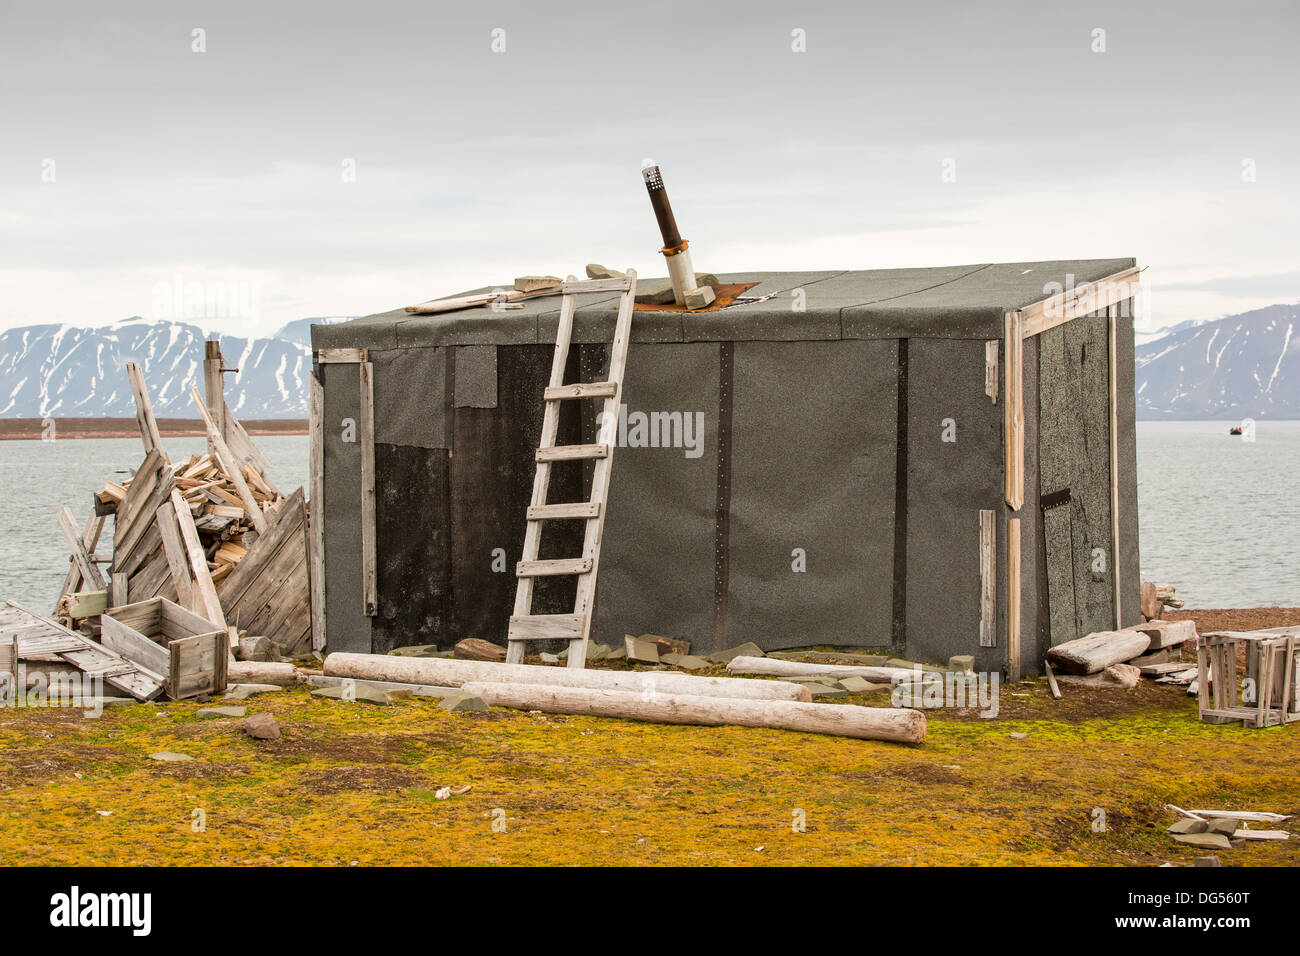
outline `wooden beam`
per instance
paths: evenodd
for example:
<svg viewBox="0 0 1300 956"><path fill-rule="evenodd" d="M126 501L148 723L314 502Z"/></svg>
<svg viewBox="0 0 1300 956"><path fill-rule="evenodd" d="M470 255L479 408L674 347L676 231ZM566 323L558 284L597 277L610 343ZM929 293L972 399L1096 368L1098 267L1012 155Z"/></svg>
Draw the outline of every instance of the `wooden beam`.
<svg viewBox="0 0 1300 956"><path fill-rule="evenodd" d="M221 629L227 629L225 618L207 563L206 556L188 505L177 490L172 491L171 500L187 555L191 573L194 579L197 597L195 610Z"/></svg>
<svg viewBox="0 0 1300 956"><path fill-rule="evenodd" d="M267 523L261 508L249 488L240 468L239 463L231 451L196 387L191 386L191 395L204 420L210 442L221 467L234 487L250 520L259 535L265 532Z"/></svg>
<svg viewBox="0 0 1300 956"><path fill-rule="evenodd" d="M366 362L368 358L367 348L325 348L316 351L316 360L318 364L339 363L351 363Z"/></svg>
<svg viewBox="0 0 1300 956"><path fill-rule="evenodd" d="M205 341L204 382L206 405L208 416L214 423L218 434L225 436L225 408L223 372L224 362L218 341ZM208 446L210 451L215 449L210 435Z"/></svg>
<svg viewBox="0 0 1300 956"><path fill-rule="evenodd" d="M1112 545L1111 568L1114 608L1114 628L1122 628L1122 607L1120 565L1120 543L1118 465L1118 403L1117 329L1119 305L1109 305L1108 310L1109 428L1109 462L1111 539Z"/></svg>
<svg viewBox="0 0 1300 956"><path fill-rule="evenodd" d="M1041 333L1080 316L1102 311L1110 306L1137 296L1140 269L1134 267L1091 283L1087 282L1019 310L1024 317L1023 337L1028 337Z"/></svg>
<svg viewBox="0 0 1300 956"><path fill-rule="evenodd" d="M323 533L325 520L324 493L323 387L314 374L309 373L309 457L310 465L309 488L309 558L312 646L315 651L323 651L326 646L325 578Z"/></svg>
<svg viewBox="0 0 1300 956"><path fill-rule="evenodd" d="M56 516L68 545L73 560L76 564L83 581L91 585L91 590L105 590L107 586L104 577L86 549L81 535L78 531L70 510L65 505L56 510Z"/></svg>
<svg viewBox="0 0 1300 956"><path fill-rule="evenodd" d="M995 612L996 590L996 542L995 523L996 513L992 510L981 510L979 514L980 532L980 600L979 643L981 647L996 647L996 621Z"/></svg>
<svg viewBox="0 0 1300 956"><path fill-rule="evenodd" d="M372 616L377 614L376 516L375 488L373 364L365 360L359 364L360 403L359 437L361 445L361 522L363 613Z"/></svg>
<svg viewBox="0 0 1300 956"><path fill-rule="evenodd" d="M986 365L985 372L985 390L992 403L996 405L998 392L999 340L987 340L985 344L986 349L985 358Z"/></svg>
<svg viewBox="0 0 1300 956"><path fill-rule="evenodd" d="M1005 489L1005 502L1014 510L1020 510L1024 501L1024 424L1023 401L1023 314L1017 311L1005 313L1005 377L1006 381L1004 405Z"/></svg>
<svg viewBox="0 0 1300 956"><path fill-rule="evenodd" d="M180 534L177 515L170 499L156 509L155 517L159 530L171 578L177 594L177 604L190 611L196 610L186 550Z"/></svg>
<svg viewBox="0 0 1300 956"><path fill-rule="evenodd" d="M154 415L141 369L137 363L126 363L126 369L129 383L136 406L136 417L146 455L156 449L165 456L162 447L160 434Z"/></svg>
<svg viewBox="0 0 1300 956"><path fill-rule="evenodd" d="M1007 622L1007 666L1008 680L1014 682L1019 680L1021 675L1021 524L1020 518L1009 518L1007 531L1008 577Z"/></svg>

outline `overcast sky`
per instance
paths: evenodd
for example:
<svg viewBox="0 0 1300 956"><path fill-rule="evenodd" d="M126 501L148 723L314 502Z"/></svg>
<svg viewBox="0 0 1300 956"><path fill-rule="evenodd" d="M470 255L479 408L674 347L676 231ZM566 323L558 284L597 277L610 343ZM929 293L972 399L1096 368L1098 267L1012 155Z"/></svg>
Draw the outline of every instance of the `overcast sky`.
<svg viewBox="0 0 1300 956"><path fill-rule="evenodd" d="M209 329L264 333L303 316L371 313L529 273L578 274L589 260L664 275L659 239L638 171L643 156L658 160L697 268L713 271L865 268L1135 255L1152 292L1148 328L1300 299L1299 6L1293 2L1065 3L774 3L254 2L0 3L0 328L47 322L92 325L176 308L165 289L235 290L248 304L198 322Z"/></svg>

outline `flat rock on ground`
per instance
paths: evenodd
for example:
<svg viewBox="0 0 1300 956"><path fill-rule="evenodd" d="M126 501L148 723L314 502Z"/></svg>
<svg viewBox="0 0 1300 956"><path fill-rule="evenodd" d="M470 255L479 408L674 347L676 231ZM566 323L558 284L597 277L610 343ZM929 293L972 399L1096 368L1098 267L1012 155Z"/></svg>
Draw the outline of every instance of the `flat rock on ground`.
<svg viewBox="0 0 1300 956"><path fill-rule="evenodd" d="M364 702L381 706L388 706L394 698L393 692L378 689L362 682L358 682L350 686L342 684L319 688L312 690L310 696L326 699L331 699L349 702ZM401 696L409 696L408 690Z"/></svg>
<svg viewBox="0 0 1300 956"><path fill-rule="evenodd" d="M462 693L457 693L442 699L439 705L441 709L456 712L468 712L485 711L489 709L486 703L478 696Z"/></svg>
<svg viewBox="0 0 1300 956"><path fill-rule="evenodd" d="M165 751L157 753L150 754L150 758L154 760L165 762L192 761L194 759L192 756L180 753Z"/></svg>
<svg viewBox="0 0 1300 956"><path fill-rule="evenodd" d="M706 656L711 663L725 665L736 657L743 656L762 657L767 655L753 642L748 642Z"/></svg>
<svg viewBox="0 0 1300 956"><path fill-rule="evenodd" d="M454 651L439 650L437 645L417 645L395 648L389 652L389 656L443 658L450 658L454 656Z"/></svg>
<svg viewBox="0 0 1300 956"><path fill-rule="evenodd" d="M236 684L230 686L222 699L229 700L243 700L258 694L278 692L285 690L282 686L267 684Z"/></svg>
<svg viewBox="0 0 1300 956"><path fill-rule="evenodd" d="M242 718L246 716L247 712L247 708L243 707L230 707L218 706L212 707L200 708L195 715L199 717L211 717Z"/></svg>

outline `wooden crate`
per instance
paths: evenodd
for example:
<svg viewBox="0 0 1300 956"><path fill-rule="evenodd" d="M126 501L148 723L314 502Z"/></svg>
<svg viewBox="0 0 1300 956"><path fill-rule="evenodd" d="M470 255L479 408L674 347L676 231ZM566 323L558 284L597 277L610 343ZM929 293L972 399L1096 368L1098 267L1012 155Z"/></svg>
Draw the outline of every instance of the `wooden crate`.
<svg viewBox="0 0 1300 956"><path fill-rule="evenodd" d="M219 693L226 689L229 640L227 632L165 598L156 597L147 601L113 608L102 616L101 640L104 645L160 677L167 697L177 699Z"/></svg>
<svg viewBox="0 0 1300 956"><path fill-rule="evenodd" d="M1288 629L1274 629L1270 631L1242 632L1220 632L1203 635L1197 643L1199 709L1202 722L1221 724L1240 719L1246 727L1263 728L1300 720L1300 706L1297 702L1297 686L1300 682L1300 658L1296 654L1297 634ZM1242 703L1238 676L1238 648L1244 648L1246 676L1253 681L1255 700Z"/></svg>

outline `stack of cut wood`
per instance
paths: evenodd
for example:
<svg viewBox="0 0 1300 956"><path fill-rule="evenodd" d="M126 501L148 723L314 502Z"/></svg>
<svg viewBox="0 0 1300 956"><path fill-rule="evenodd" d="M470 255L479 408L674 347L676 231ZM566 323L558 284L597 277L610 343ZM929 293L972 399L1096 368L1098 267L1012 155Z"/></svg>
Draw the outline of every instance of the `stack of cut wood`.
<svg viewBox="0 0 1300 956"><path fill-rule="evenodd" d="M140 368L127 365L146 458L127 482L108 482L94 497L95 509L81 534L66 507L57 514L73 560L55 612L72 626L80 619L76 609L90 608L95 612L163 597L200 616L229 635L232 652L239 648L241 636L266 637L290 656L312 648L306 499L301 488L286 497L270 478L269 465L227 405L221 390L222 359L215 343L206 343L207 402L194 387L190 391L208 432L208 451L172 463L163 449ZM115 517L111 551L106 555L95 550L108 515ZM83 591L107 592L105 602L88 602ZM83 621L82 630L98 637L97 618Z"/></svg>
<svg viewBox="0 0 1300 956"><path fill-rule="evenodd" d="M1047 652L1047 663L1063 673L1059 680L1070 683L1135 687L1140 676L1156 678L1165 683L1181 681L1166 679L1167 675L1182 677L1190 668L1189 682L1195 675L1195 662L1180 662L1181 646L1189 640L1194 647L1198 635L1193 621L1152 621L1120 630L1096 632L1052 647Z"/></svg>
<svg viewBox="0 0 1300 956"><path fill-rule="evenodd" d="M254 523L235 486L212 453L188 456L172 466L172 484L189 508L206 557L213 582L218 584L246 555L258 536ZM263 521L278 510L286 499L252 464L243 463L238 469ZM120 484L109 482L95 495L98 514L116 514L138 479L148 481L156 471L156 464L147 460L136 476Z"/></svg>

